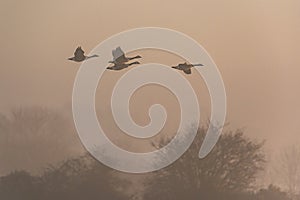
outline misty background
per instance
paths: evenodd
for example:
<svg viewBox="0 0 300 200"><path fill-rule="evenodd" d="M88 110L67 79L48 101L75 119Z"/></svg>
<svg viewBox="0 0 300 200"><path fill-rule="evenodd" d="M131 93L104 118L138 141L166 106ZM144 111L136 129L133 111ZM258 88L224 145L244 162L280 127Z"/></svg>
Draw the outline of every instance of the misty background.
<svg viewBox="0 0 300 200"><path fill-rule="evenodd" d="M274 172L281 154L300 142L299 132L300 98L299 85L300 45L300 2L296 0L286 0L242 1L234 0L226 1L170 0L160 1L156 0L146 1L129 0L123 1L98 0L92 1L30 1L1 0L0 5L1 44L0 91L0 110L2 122L9 124L9 133L26 132L24 127L37 119L47 119L46 126L41 122L46 138L35 136L23 137L13 134L14 138L1 141L0 151L5 159L0 161L0 176L15 170L25 169L37 175L49 164L59 163L70 157L81 155L85 152L77 136L72 119L71 102L73 83L80 64L67 61L77 46L81 45L87 54L100 42L118 32L137 27L154 26L169 28L182 32L192 37L206 49L219 68L226 88L227 98L227 121L231 124L225 129L242 129L247 137L260 141L265 140L264 148L268 166L259 184L268 184L277 180L279 175ZM179 116L178 103L169 91L157 86L148 86L140 89L132 98L130 106L133 117L137 123L142 125L148 123L147 109L154 103L161 103L167 108L169 118L165 127L161 134L174 134ZM130 141L138 145L128 145L128 139L114 126L109 109L109 98L113 85L126 70L119 73L107 72L99 83L97 94L97 108L99 121L111 132L110 138L123 148L135 151L145 151L153 148L148 141ZM210 105L206 87L200 76L194 73L190 76L185 76L192 84L200 101L202 124L206 121L210 113ZM165 52L145 50L138 52L131 52L132 56L139 52L143 58L142 63L155 61L169 65L177 64L185 60ZM28 152L21 150L26 148Z"/></svg>

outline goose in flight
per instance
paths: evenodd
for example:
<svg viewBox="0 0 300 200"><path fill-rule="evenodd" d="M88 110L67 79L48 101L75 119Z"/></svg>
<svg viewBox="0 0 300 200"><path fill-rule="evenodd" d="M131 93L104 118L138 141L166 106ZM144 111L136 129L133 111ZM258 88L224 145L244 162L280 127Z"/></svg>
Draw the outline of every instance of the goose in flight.
<svg viewBox="0 0 300 200"><path fill-rule="evenodd" d="M71 60L77 62L81 62L90 58L95 57L99 57L98 55L86 56L85 57L84 52L80 46L78 47L77 48L74 53L74 57L68 58L68 60Z"/></svg>
<svg viewBox="0 0 300 200"><path fill-rule="evenodd" d="M135 59L142 58L142 57L138 55L134 57L126 57L124 52L123 51L120 47L117 47L116 49L112 51L113 59L113 61L109 61L109 63L115 63L113 64L121 63L125 63L131 60Z"/></svg>
<svg viewBox="0 0 300 200"><path fill-rule="evenodd" d="M107 69L112 70L121 70L126 68L132 65L136 64L140 64L139 62L135 61L136 62L128 63L114 63L114 65L110 67L105 68Z"/></svg>
<svg viewBox="0 0 300 200"><path fill-rule="evenodd" d="M203 64L187 64L186 62L184 63L179 64L176 66L172 66L172 68L176 69L181 70L186 74L191 74L191 68L197 66L203 66Z"/></svg>

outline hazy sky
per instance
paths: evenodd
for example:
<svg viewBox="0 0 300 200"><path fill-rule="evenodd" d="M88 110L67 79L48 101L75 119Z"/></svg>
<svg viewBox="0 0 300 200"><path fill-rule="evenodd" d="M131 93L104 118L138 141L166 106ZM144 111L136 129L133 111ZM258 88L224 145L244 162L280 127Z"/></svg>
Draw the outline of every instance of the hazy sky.
<svg viewBox="0 0 300 200"><path fill-rule="evenodd" d="M255 0L251 1L231 0L226 1L206 0L187 0L183 1L175 0L121 0L117 1L111 0L76 1L72 0L54 1L32 1L1 0L0 4L1 46L0 53L1 57L0 80L1 110L4 111L13 106L32 105L63 106L71 102L72 88L76 73L80 65L66 60L73 52L78 45L82 46L87 53L99 43L114 34L132 28L148 26L164 27L174 29L189 35L205 47L218 66L223 77L226 88L228 100L228 108L227 121L231 123L231 128L246 127L247 134L260 139L268 139L266 147L271 148L300 142L299 130L300 114L300 55L300 0ZM189 80L196 83L197 76L193 75Z"/></svg>

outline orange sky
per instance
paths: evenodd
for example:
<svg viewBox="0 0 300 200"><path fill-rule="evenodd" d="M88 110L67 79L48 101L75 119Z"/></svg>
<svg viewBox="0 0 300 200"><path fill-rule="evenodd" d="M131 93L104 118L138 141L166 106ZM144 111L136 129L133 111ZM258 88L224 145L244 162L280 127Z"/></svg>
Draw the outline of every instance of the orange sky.
<svg viewBox="0 0 300 200"><path fill-rule="evenodd" d="M75 1L68 0L58 1L29 1L3 0L0 3L1 45L0 90L1 100L0 109L4 111L13 106L32 105L63 106L70 103L71 99L73 83L78 69L80 65L66 60L78 45L82 45L87 52L109 36L131 28L147 26L154 26L170 28L188 34L206 48L218 66L223 77L227 92L228 102L228 110L227 121L231 123L231 128L246 127L247 133L255 138L267 139L267 148L275 148L300 142L299 129L300 101L299 80L300 69L300 2L296 0L261 0L247 1L233 0L223 1L209 0L205 1L197 0L187 0L183 1L175 0L137 0L115 1L111 0ZM193 82L198 77L194 76L189 78Z"/></svg>

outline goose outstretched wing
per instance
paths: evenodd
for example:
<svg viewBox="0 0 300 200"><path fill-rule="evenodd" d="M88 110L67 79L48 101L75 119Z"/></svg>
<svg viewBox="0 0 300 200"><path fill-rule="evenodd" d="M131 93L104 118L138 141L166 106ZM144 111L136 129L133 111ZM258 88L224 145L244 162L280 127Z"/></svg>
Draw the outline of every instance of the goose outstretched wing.
<svg viewBox="0 0 300 200"><path fill-rule="evenodd" d="M117 47L116 49L112 51L113 59L115 61L123 61L125 58L125 54L120 47Z"/></svg>

